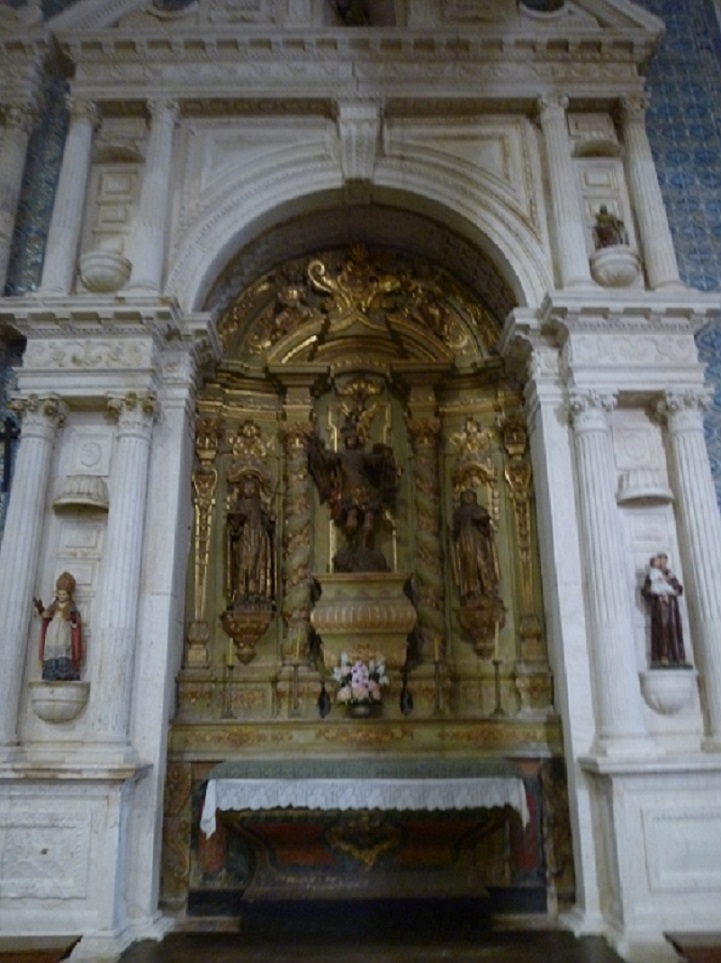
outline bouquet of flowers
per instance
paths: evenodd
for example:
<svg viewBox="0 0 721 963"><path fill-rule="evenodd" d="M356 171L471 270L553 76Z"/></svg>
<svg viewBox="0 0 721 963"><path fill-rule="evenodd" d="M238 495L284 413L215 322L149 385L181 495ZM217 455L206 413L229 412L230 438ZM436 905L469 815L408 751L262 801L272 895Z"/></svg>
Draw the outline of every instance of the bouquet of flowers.
<svg viewBox="0 0 721 963"><path fill-rule="evenodd" d="M336 696L338 702L349 705L356 705L360 704L371 705L379 703L382 698L381 687L388 685L384 659L371 659L367 664L359 659L351 662L347 654L342 652L340 665L334 668L333 675L339 686Z"/></svg>

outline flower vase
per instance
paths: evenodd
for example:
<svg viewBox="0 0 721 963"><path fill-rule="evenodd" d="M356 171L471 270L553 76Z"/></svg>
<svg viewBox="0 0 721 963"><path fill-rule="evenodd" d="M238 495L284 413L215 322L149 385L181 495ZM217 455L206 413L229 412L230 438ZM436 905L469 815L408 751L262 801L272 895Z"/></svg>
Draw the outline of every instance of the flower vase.
<svg viewBox="0 0 721 963"><path fill-rule="evenodd" d="M376 708L380 708L380 703L362 702L357 702L355 703L348 703L347 707L349 715L355 718L367 718L375 713Z"/></svg>

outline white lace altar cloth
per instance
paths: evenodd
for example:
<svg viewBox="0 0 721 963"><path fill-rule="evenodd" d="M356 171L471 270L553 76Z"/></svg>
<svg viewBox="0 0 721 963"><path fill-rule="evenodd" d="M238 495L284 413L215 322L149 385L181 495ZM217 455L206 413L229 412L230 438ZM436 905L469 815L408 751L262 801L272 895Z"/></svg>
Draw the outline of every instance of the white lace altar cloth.
<svg viewBox="0 0 721 963"><path fill-rule="evenodd" d="M230 778L208 779L199 828L209 837L216 831L216 811L268 810L280 808L300 808L318 810L413 810L420 811L502 807L510 806L520 814L525 827L530 819L523 779L517 777L481 776L483 777L431 779L377 778L352 779L348 778L276 778L260 779Z"/></svg>

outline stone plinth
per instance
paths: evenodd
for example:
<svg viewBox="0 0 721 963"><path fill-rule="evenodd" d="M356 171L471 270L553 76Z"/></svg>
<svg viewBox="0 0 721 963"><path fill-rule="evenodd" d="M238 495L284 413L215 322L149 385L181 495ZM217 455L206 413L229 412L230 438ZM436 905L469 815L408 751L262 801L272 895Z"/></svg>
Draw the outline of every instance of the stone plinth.
<svg viewBox="0 0 721 963"><path fill-rule="evenodd" d="M315 575L321 594L311 613L311 624L322 640L324 664L328 670L339 664L341 652L347 652L350 656L365 659L382 656L390 670L401 669L405 662L407 637L415 625L417 614L403 588L410 578L410 573L390 572L365 572Z"/></svg>

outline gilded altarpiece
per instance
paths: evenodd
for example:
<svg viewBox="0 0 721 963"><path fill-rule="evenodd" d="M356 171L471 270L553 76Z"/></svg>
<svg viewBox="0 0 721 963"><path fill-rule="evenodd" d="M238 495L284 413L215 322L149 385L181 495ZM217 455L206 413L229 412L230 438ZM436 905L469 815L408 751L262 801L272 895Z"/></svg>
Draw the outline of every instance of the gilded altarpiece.
<svg viewBox="0 0 721 963"><path fill-rule="evenodd" d="M178 712L171 731L165 831L164 896L166 906L204 913L217 895L217 912L232 913L243 893L257 894L260 875L268 892L322 894L323 885L363 897L384 890L377 873L388 872L400 895L414 895L420 877L436 866L438 891L495 894L504 907L543 907L572 893L560 736L545 645L528 444L522 406L522 387L494 350L500 326L479 296L421 257L359 246L322 251L280 265L235 297L218 322L223 358L206 378L198 404L194 474L194 546L189 570L185 660L178 678ZM210 840L197 830L202 787L216 765L240 759L266 760L281 776L287 760L367 762L380 758L399 760L501 760L525 780L532 817L525 829L508 810L404 819L388 814L255 814L250 823L237 814L224 818ZM383 670L375 696L340 698L340 661ZM436 840L424 857L422 838ZM365 701L363 719L352 710Z"/></svg>

